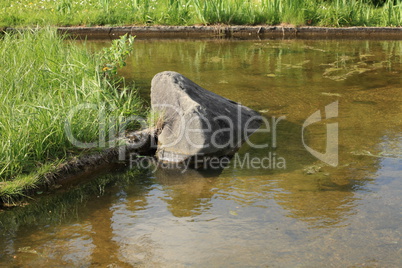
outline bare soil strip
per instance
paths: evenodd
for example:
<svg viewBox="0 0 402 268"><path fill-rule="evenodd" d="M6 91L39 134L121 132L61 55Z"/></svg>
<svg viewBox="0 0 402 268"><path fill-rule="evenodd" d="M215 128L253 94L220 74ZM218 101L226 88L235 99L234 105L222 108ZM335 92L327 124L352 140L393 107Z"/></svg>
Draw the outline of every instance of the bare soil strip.
<svg viewBox="0 0 402 268"><path fill-rule="evenodd" d="M127 34L135 35L139 38L214 38L218 37L225 38L249 38L254 39L275 37L298 38L362 38L385 39L402 39L402 27L344 27L340 28L328 27L310 27L306 26L300 27L295 27L290 25L282 26L231 26L217 25L215 26L134 26L112 27L59 27L58 30L63 33L67 33L77 37L85 37L93 39L102 38L115 38L122 35Z"/></svg>

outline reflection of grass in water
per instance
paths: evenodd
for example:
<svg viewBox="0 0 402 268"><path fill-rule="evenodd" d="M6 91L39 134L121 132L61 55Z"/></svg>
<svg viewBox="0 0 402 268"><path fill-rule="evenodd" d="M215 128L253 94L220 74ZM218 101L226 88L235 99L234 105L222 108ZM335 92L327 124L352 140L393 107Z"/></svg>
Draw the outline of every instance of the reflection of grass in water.
<svg viewBox="0 0 402 268"><path fill-rule="evenodd" d="M283 64L283 66L287 68L301 69L304 67L302 66L310 62L310 60L305 60L299 63L293 64Z"/></svg>
<svg viewBox="0 0 402 268"><path fill-rule="evenodd" d="M144 180L146 171L141 171L133 169L123 173L103 175L87 183L75 187L64 192L57 192L48 196L42 196L36 200L26 200L30 203L23 207L16 207L7 211L0 212L0 224L3 234L7 234L15 232L22 226L29 226L34 224L39 226L59 224L78 220L82 214L81 210L86 202L90 199L109 194L113 187L126 188L130 185L134 184L141 178L140 188L147 187L147 182Z"/></svg>
<svg viewBox="0 0 402 268"><path fill-rule="evenodd" d="M283 75L286 70L293 70L303 72L308 68L312 68L324 60L324 62L319 65L325 67L322 74L326 78L336 81L343 81L350 77L362 74L371 71L382 69L392 70L399 67L394 65L399 63L397 61L401 52L401 45L397 42L384 42L380 43L382 51L381 58L378 53L373 53L377 48L373 45L366 44L366 46L361 46L358 51L339 50L342 48L334 46L323 49L317 46L307 44L298 44L294 42L288 42L276 43L272 42L254 43L250 49L257 53L262 57L269 55L269 60L275 63L276 68L275 72L270 72L265 75L268 77L274 78L278 76ZM327 59L330 52L336 60L332 62L326 63ZM290 54L302 54L298 57Z"/></svg>

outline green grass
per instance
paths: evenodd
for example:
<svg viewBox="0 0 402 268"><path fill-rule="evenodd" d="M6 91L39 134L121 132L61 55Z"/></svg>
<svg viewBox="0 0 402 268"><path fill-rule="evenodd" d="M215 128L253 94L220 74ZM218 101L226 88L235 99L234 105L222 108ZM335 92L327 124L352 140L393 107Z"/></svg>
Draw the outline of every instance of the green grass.
<svg viewBox="0 0 402 268"><path fill-rule="evenodd" d="M0 26L10 27L14 26L41 26L52 25L59 26L82 25L88 26L101 25L183 25L206 24L232 24L245 25L290 23L298 25L337 26L402 26L402 5L401 0L285 0L20 0L16 1L0 0Z"/></svg>
<svg viewBox="0 0 402 268"><path fill-rule="evenodd" d="M102 54L98 53L91 53L85 45L79 46L58 36L55 30L44 29L39 31L26 31L22 33L5 34L0 40L0 106L0 196L3 200L23 193L23 191L43 182L43 175L54 169L55 165L83 151L70 142L65 131L66 118L71 118L71 132L77 140L84 142L97 142L103 132L107 133L121 123L119 118L138 113L141 105L135 91L128 88L118 88L117 83L112 82L116 65L122 64L124 60L119 53L119 49L127 50L122 54L128 54L127 37L117 41ZM86 103L91 104L94 109L76 109ZM116 55L115 59L108 54ZM77 111L74 115L71 111Z"/></svg>

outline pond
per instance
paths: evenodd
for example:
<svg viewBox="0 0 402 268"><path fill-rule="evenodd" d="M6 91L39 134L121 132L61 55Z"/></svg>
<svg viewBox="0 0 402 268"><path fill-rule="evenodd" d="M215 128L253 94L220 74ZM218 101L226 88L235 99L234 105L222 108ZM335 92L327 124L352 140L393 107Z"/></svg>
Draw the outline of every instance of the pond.
<svg viewBox="0 0 402 268"><path fill-rule="evenodd" d="M142 170L114 167L106 174L86 176L79 185L64 185L54 194L43 193L24 207L1 212L0 266L33 267L41 266L110 267L285 267L360 266L402 267L402 41L348 40L137 40L134 53L121 73L130 82L134 81L145 99L149 98L150 81L156 73L168 70L179 72L209 90L257 110L271 122L276 121L277 133L255 133L251 140L256 144L269 144L262 150L245 144L227 168L214 172L189 170L183 173L175 170ZM327 163L322 160L329 142L337 150L337 162ZM248 158L266 159L265 166L252 167L243 161ZM308 118L318 111L321 121L308 125ZM330 116L328 107L337 108Z"/></svg>

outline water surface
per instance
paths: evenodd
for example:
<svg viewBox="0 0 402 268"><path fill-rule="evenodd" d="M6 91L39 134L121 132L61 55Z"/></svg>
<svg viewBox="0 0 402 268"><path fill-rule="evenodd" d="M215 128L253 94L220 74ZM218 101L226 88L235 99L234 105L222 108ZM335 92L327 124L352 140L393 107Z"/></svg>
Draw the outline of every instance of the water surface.
<svg viewBox="0 0 402 268"><path fill-rule="evenodd" d="M284 159L286 167L274 165L265 169L241 168L234 157L229 168L216 172L198 172L193 170L186 172L141 170L118 171L89 180L67 191L64 185L56 195L42 194L25 207L3 212L0 216L2 230L0 260L1 266L96 267L182 267L186 266L207 267L320 267L324 266L343 267L402 267L402 64L402 43L398 41L310 40L272 40L250 41L210 40L143 40L136 42L135 52L121 74L136 84L144 98L148 98L151 78L158 72L169 70L179 72L207 89L257 110L269 119L285 116L278 124L277 149L272 148L272 135L258 133L251 138L257 144L269 143L269 148L255 149L246 145L241 148L239 157L245 156L261 158L275 155L276 160ZM316 151L325 152L326 137L326 124L339 123L339 164L335 167L327 165L310 154L303 145L301 134L303 122L318 109L325 118L325 106L338 101L338 116L309 126L305 131L305 143Z"/></svg>

